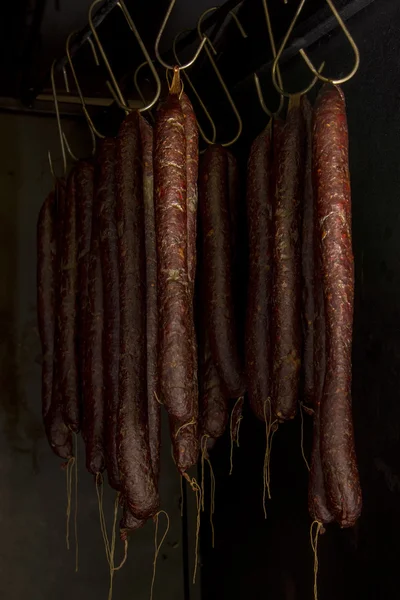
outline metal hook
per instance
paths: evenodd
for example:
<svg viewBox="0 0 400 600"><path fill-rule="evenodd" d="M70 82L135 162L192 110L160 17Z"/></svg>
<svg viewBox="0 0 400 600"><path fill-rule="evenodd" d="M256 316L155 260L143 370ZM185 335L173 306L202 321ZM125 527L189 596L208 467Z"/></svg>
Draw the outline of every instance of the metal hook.
<svg viewBox="0 0 400 600"><path fill-rule="evenodd" d="M317 71L302 48L299 50L300 54L315 76L309 86L301 91L296 93L288 93L284 91L281 83L277 81L277 72L279 60L296 23L305 3L305 0L301 0L286 34L284 38L273 63L272 72L272 80L275 87L279 93L289 98L295 95L303 95L310 91L315 84L319 79L337 84L347 80L353 76L358 67L359 61L359 57L358 50L348 31L345 27L343 22L332 3L331 0L326 0L331 9L334 13L347 36L356 54L356 64L349 76L341 80L334 81L327 79L320 75L320 73L324 67L325 63L323 61Z"/></svg>
<svg viewBox="0 0 400 600"><path fill-rule="evenodd" d="M159 51L159 46L162 35L164 31L169 18L175 4L176 0L171 0L169 7L163 21L155 42L155 51L156 57L160 64L166 68L166 69L173 70L176 65L171 65L165 62L162 58ZM183 65L179 65L179 70L184 70L194 64L207 40L204 38L201 42L192 59L188 62Z"/></svg>
<svg viewBox="0 0 400 600"><path fill-rule="evenodd" d="M209 45L212 47L210 40L201 30L201 26L204 19L208 14L216 10L219 7L212 7L204 12L200 17L197 26L197 28L200 39L207 42L204 47L212 66L221 85L225 93L234 113L238 123L238 130L236 135L232 140L221 145L225 147L229 146L235 143L241 135L242 129L242 121L239 113L227 87L209 49ZM247 38L247 35L240 23L236 15L231 11L230 12L231 16L233 17L243 37ZM210 140L204 135L203 136L205 141L210 144L215 143Z"/></svg>
<svg viewBox="0 0 400 600"><path fill-rule="evenodd" d="M62 128L58 104L55 82L54 73L54 68L57 60L54 60L51 67L51 83L55 109L58 130L61 148L62 153L63 169L62 177L65 177L67 170L67 162L64 141L65 137ZM50 168L51 173L55 179L57 177L54 170L53 163L50 150L48 153L48 157Z"/></svg>
<svg viewBox="0 0 400 600"><path fill-rule="evenodd" d="M70 43L72 38L77 32L71 32L67 39L66 46L66 53L69 65L74 81L81 103L83 112L85 116L92 138L92 156L94 156L96 151L96 141L95 136L101 138L105 137L98 131L93 122L87 109L86 104L79 82L72 59L70 51ZM98 58L92 41L88 37L96 65L98 66L99 64ZM65 140L69 152L71 152L68 142Z"/></svg>
<svg viewBox="0 0 400 600"><path fill-rule="evenodd" d="M258 76L255 72L254 75L254 80L259 101L262 108L267 115L271 118L275 118L279 115L282 110L284 103L284 95L280 93L280 100L278 108L275 112L270 111L266 106ZM269 39L273 57L275 60L276 54L276 47L267 3L267 0L263 0L263 4L267 25ZM277 66L277 74L278 82L281 88L283 85L279 66Z"/></svg>
<svg viewBox="0 0 400 600"><path fill-rule="evenodd" d="M213 120L211 116L198 93L193 84L187 73L183 71L186 80L192 90L209 122L211 126L212 130L212 143L215 143L216 135L216 128ZM176 50L176 44L179 37L185 33L191 30L184 30L176 35L173 42L173 53L178 66L180 65ZM197 124L200 134L207 143L207 139L197 119Z"/></svg>
<svg viewBox="0 0 400 600"><path fill-rule="evenodd" d="M360 54L357 46L354 40L331 0L326 0L326 1L335 17L338 23L350 44L355 56L355 62L353 67L347 75L341 78L337 79L328 78L320 74L315 68L304 49L300 49L300 53L307 65L316 77L323 82L339 85L349 81L355 74L359 68L360 60Z"/></svg>
<svg viewBox="0 0 400 600"><path fill-rule="evenodd" d="M114 97L118 104L127 114L134 110L138 110L139 113L150 109L157 101L161 92L161 82L145 46L133 21L123 1L124 0L120 0L114 5L120 8L144 55L154 77L157 86L156 95L150 103L145 106L138 109L133 109L129 106L125 100L121 90L118 84L93 23L92 14L94 7L98 4L103 2L103 0L95 0L90 7L88 17L90 28L108 72L115 92ZM107 82L108 87L111 91L111 84Z"/></svg>

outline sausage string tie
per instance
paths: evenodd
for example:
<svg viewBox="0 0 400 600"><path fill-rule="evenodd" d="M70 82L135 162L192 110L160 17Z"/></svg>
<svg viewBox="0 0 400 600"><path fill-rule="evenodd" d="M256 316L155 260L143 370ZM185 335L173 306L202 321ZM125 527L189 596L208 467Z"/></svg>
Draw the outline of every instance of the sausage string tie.
<svg viewBox="0 0 400 600"><path fill-rule="evenodd" d="M190 485L196 496L197 515L196 528L195 556L195 560L193 578L193 585L196 580L198 560L199 533L200 531L200 520L202 500L202 492L201 488L197 482L195 478L190 479L186 472L183 475Z"/></svg>
<svg viewBox="0 0 400 600"><path fill-rule="evenodd" d="M98 500L99 514L100 526L103 539L105 547L106 554L106 558L109 565L110 565L110 547L107 533L104 513L103 500L103 478L101 473L96 473L96 492Z"/></svg>
<svg viewBox="0 0 400 600"><path fill-rule="evenodd" d="M300 406L301 426L301 451L303 459L308 470L309 471L310 471L310 467L304 451L304 413L303 415L304 406L302 402L300 402Z"/></svg>
<svg viewBox="0 0 400 600"><path fill-rule="evenodd" d="M323 525L320 521L315 520L311 525L310 530L310 535L311 545L314 555L314 600L318 600L318 589L317 585L318 567L319 567L318 560L318 540L320 533L320 531ZM316 525L315 535L313 534L314 530L314 525Z"/></svg>
<svg viewBox="0 0 400 600"><path fill-rule="evenodd" d="M210 459L206 456L206 460L208 464L210 469L211 487L211 494L210 517L210 523L212 535L212 548L214 548L215 538L215 533L213 519L215 508L215 477Z"/></svg>
<svg viewBox="0 0 400 600"><path fill-rule="evenodd" d="M158 403L158 405L159 403L162 407L164 403L160 400L156 392L157 391L154 391L154 395L156 400Z"/></svg>
<svg viewBox="0 0 400 600"><path fill-rule="evenodd" d="M211 492L210 513L210 523L212 535L212 547L214 548L215 533L214 528L213 517L215 509L215 477L212 466L211 462L207 454L207 440L210 436L207 434L203 434L201 441L201 463L202 479L201 483L202 497L202 510L204 513L205 507L204 508L205 490L205 480L204 476L205 466L206 461L208 465L210 470Z"/></svg>
<svg viewBox="0 0 400 600"><path fill-rule="evenodd" d="M243 418L241 414L236 424L236 435L234 435L233 430L233 418L237 404L243 401L243 395L236 400L236 401L231 412L230 421L230 439L231 443L230 448L230 470L229 475L232 475L233 469L233 446L235 441L237 446L239 448L239 435L240 425Z"/></svg>
<svg viewBox="0 0 400 600"><path fill-rule="evenodd" d="M270 482L270 468L272 445L273 437L277 427L277 420L272 421L272 416L271 399L269 396L264 402L263 410L266 429L266 445L263 470L263 509L265 518L267 518L266 505L266 497L268 494L268 499L271 499ZM269 412L267 416L267 407L268 405Z"/></svg>
<svg viewBox="0 0 400 600"><path fill-rule="evenodd" d="M194 416L189 422L185 423L179 427L175 434L175 439L176 439L179 433L179 432L188 427L196 424L196 420Z"/></svg>
<svg viewBox="0 0 400 600"><path fill-rule="evenodd" d="M156 574L157 559L161 548L169 531L170 525L170 521L168 513L164 510L160 510L154 517L155 525L155 536L154 540L155 544L155 552L153 564L153 572L151 586L150 596L150 600L154 599L153 598L153 592ZM166 529L162 537L160 542L158 544L158 537L159 515L164 514L167 520L167 524Z"/></svg>
<svg viewBox="0 0 400 600"><path fill-rule="evenodd" d="M110 558L109 564L110 568L110 584L109 589L108 600L112 600L113 591L113 587L114 573L116 569L114 567L115 543L116 543L116 525L118 513L119 503L119 498L120 494L117 492L114 504L114 514L113 521L111 543L109 559Z"/></svg>
<svg viewBox="0 0 400 600"><path fill-rule="evenodd" d="M66 492L67 496L66 517L66 544L68 551L70 548L70 522L72 502L72 481L73 467L75 462L75 458L73 455L68 461L66 465Z"/></svg>

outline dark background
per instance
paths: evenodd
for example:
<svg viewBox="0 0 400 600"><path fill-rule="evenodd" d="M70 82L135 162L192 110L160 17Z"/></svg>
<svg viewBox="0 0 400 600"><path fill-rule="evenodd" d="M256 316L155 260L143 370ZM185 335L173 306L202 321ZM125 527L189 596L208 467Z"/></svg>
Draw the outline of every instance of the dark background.
<svg viewBox="0 0 400 600"><path fill-rule="evenodd" d="M353 237L356 268L356 289L353 363L353 405L356 442L364 499L363 515L354 529L343 531L331 525L319 542L319 599L324 600L355 598L389 600L398 597L398 558L400 554L400 341L400 239L398 233L400 209L400 76L400 6L396 0L376 0L347 22L361 53L361 66L355 77L343 87L347 99L353 202ZM267 505L268 517L265 521L262 508L262 474L265 440L265 429L246 409L241 431L240 448L235 451L233 476L229 477L229 435L219 442L212 457L217 483L215 530L217 547L211 550L207 514L202 521L202 598L305 600L313 597L313 558L309 538L310 521L307 509L307 471L300 453L300 419L281 427L274 439L272 454L272 499ZM61 56L68 31L85 26L88 2L8 2L11 17L1 20L9 35L0 35L0 97L17 99L21 109L32 88L48 87L48 70L54 56ZM261 69L271 58L261 1L245 0L238 13L249 37L244 41L228 19L217 41L219 65L243 119L243 134L233 150L239 159L243 175L250 143L267 123L256 96L250 73L259 68L267 105L274 106L277 99L270 86L268 69ZM218 141L225 141L235 134L235 122L204 56L190 71L215 121ZM111 15L101 31L121 80L129 87L128 75L143 60L120 15ZM353 58L343 34L336 30L309 48L315 64L326 59L325 74L339 76L349 70ZM153 45L167 2L126 2L149 48ZM165 53L178 30L195 26L197 16L212 3L178 1L161 47ZM304 35L328 16L324 0L307 1L297 35ZM297 90L309 81L309 74L298 58L286 62L283 74L286 88ZM269 2L277 38L281 36L296 5L295 0ZM87 51L82 49L82 62L77 55L76 61L88 93L99 93L100 73L94 70ZM305 415L305 453L310 447L311 420ZM183 50L182 59L192 54L193 47ZM338 8L352 3L344 1L335 3Z"/></svg>

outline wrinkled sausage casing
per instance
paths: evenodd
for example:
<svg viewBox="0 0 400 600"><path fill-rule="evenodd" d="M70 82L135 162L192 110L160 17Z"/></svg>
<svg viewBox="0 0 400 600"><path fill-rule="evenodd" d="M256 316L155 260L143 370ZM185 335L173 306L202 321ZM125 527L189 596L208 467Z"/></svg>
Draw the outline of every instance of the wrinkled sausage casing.
<svg viewBox="0 0 400 600"><path fill-rule="evenodd" d="M46 199L40 210L37 227L37 290L38 324L42 347L42 413L46 434L50 445L55 454L63 459L69 459L72 455L72 437L71 432L64 423L62 416L62 406L57 377L57 364L55 354L55 341L57 337L57 331L56 314L59 296L58 292L60 280L60 251L61 235L60 226L63 217L65 193L65 182L56 180L55 189Z"/></svg>
<svg viewBox="0 0 400 600"><path fill-rule="evenodd" d="M203 156L199 190L199 199L203 236L204 278L204 288L207 305L206 324L209 334L211 353L228 397L236 398L244 393L244 384L238 349L232 282L232 267L231 224L228 199L228 159L227 152L222 146L209 146Z"/></svg>
<svg viewBox="0 0 400 600"><path fill-rule="evenodd" d="M299 385L301 346L301 291L300 204L303 188L302 184L304 161L304 130L300 104L300 98L296 96L290 100L286 121L283 127L281 137L274 160L276 167L276 188L274 218L275 227L274 240L273 311L274 326L273 389L272 402L275 415L280 419L285 420L294 418L297 408Z"/></svg>
<svg viewBox="0 0 400 600"><path fill-rule="evenodd" d="M132 113L123 122L119 131L116 150L116 210L118 235L120 330L119 390L120 402L118 413L117 450L121 492L128 508L137 519L147 519L157 512L159 504L158 491L153 473L149 440L146 357L146 284L145 229L141 143L138 113Z"/></svg>
<svg viewBox="0 0 400 600"><path fill-rule="evenodd" d="M98 211L96 206L97 198L93 207L93 213L90 248L87 269L87 301L84 328L85 336L83 349L84 353L83 376L83 434L86 450L86 466L89 472L96 474L103 471L105 467L104 428L104 400L103 337L104 322L103 279L101 266Z"/></svg>
<svg viewBox="0 0 400 600"><path fill-rule="evenodd" d="M96 164L95 189L96 201L96 215L99 225L100 255L103 283L103 298L104 320L102 349L103 353L103 370L105 397L104 407L105 413L105 451L106 465L109 484L118 491L120 485L117 455L117 420L119 405L119 350L120 333L119 288L118 239L117 233L116 210L115 175L116 140L111 138L103 139L99 146Z"/></svg>
<svg viewBox="0 0 400 600"><path fill-rule="evenodd" d="M272 143L272 123L254 140L251 147L247 170L247 192L246 196L249 252L249 267L245 342L246 356L246 382L250 406L255 415L261 420L265 421L265 404L271 393L272 346L271 341L271 320L273 249L273 189L271 181Z"/></svg>
<svg viewBox="0 0 400 600"><path fill-rule="evenodd" d="M355 452L351 404L351 360L354 292L354 265L351 232L351 199L348 157L348 132L344 96L338 87L327 85L322 88L315 105L313 127L313 167L315 190L317 197L318 235L321 246L323 286L326 324L326 372L320 411L321 425L321 455L328 506L335 518L342 527L352 526L360 515L362 503L361 492Z"/></svg>
<svg viewBox="0 0 400 600"><path fill-rule="evenodd" d="M81 388L83 387L83 383L85 367L85 326L88 307L88 278L92 224L92 217L94 190L94 166L91 162L85 161L79 161L76 166L76 189L77 201L76 218L77 240L77 274L78 280L77 303L77 343L78 365L78 372Z"/></svg>
<svg viewBox="0 0 400 600"><path fill-rule="evenodd" d="M156 214L157 263L159 335L159 386L161 399L169 414L174 456L178 469L182 473L197 461L198 453L197 424L198 418L197 360L193 308L194 278L196 263L195 250L197 193L196 189L198 132L194 124L193 110L186 96L180 97L180 84L175 86L173 82L168 98L158 111L155 129L154 160L154 175ZM175 73L174 81L179 82Z"/></svg>
<svg viewBox="0 0 400 600"><path fill-rule="evenodd" d="M178 95L170 94L167 100L158 111L156 124L154 165L156 209L156 223L158 263L159 325L159 368L161 398L171 418L183 423L191 422L197 401L193 387L195 365L193 360L194 332L191 287L188 276L187 212L187 186L185 122Z"/></svg>
<svg viewBox="0 0 400 600"><path fill-rule="evenodd" d="M66 424L72 431L79 432L81 424L80 391L78 372L77 347L77 304L78 282L77 259L77 230L76 226L77 210L77 196L76 181L78 165L72 169L68 177L64 211L62 241L60 252L61 267L60 280L60 291L59 308L57 313L58 325L57 361L60 391L62 395L63 417Z"/></svg>

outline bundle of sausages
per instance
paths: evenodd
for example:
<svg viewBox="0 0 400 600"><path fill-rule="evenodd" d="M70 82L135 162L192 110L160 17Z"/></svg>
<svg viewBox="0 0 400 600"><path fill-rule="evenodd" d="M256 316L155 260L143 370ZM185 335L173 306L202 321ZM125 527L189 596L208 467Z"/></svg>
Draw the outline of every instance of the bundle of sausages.
<svg viewBox="0 0 400 600"><path fill-rule="evenodd" d="M86 449L86 465L89 472L97 476L106 469L110 485L121 494L124 511L121 527L121 535L140 526L157 512L159 505L160 406L157 400L157 346L158 324L157 301L157 266L153 185L153 132L147 122L136 112L125 119L116 138L102 140L94 162L80 161L72 168L66 183L60 180L44 203L38 219L38 318L43 351L42 386L43 416L47 437L54 452L64 460L72 457L72 433L82 431Z"/></svg>
<svg viewBox="0 0 400 600"><path fill-rule="evenodd" d="M351 213L345 104L341 90L330 85L322 89L313 110L305 98L295 97L290 101L286 121L274 119L252 144L248 163L247 212L249 251L249 274L245 334L245 367L241 355L237 298L241 282L237 280L238 202L238 164L229 150L214 144L205 151L198 176L198 131L193 108L184 92L176 69L167 100L159 107L154 131L138 112L125 118L116 137L102 140L95 161L78 161L65 181L59 180L41 208L38 224L38 317L43 351L42 384L43 421L48 440L56 455L68 461L73 455L72 433L83 432L87 470L96 476L106 470L109 483L119 494L123 507L121 537L140 527L159 510L161 404L167 410L174 458L181 475L198 462L200 447L211 449L227 427L230 399L238 399L231 416L231 434L236 437L246 388L251 409L260 420L266 420L266 401L278 422L294 418L300 395L314 411L314 432L308 504L312 517L323 524L336 519L342 527L353 525L361 510L361 497L354 448L351 408L351 352L354 270L351 241ZM199 200L199 234L196 227Z"/></svg>
<svg viewBox="0 0 400 600"><path fill-rule="evenodd" d="M348 160L348 137L344 97L340 89L326 85L321 91L313 109L306 98L295 97L290 100L286 121L274 120L253 143L248 164L247 202L249 245L249 274L246 328L246 373L250 406L259 419L266 420L266 401L271 401L274 417L281 422L295 417L299 396L313 408L314 428L309 493L309 510L313 519L325 524L335 519L342 527L353 526L361 511L361 493L355 455L351 409L351 352L354 286L354 267L351 240L351 205Z"/></svg>

